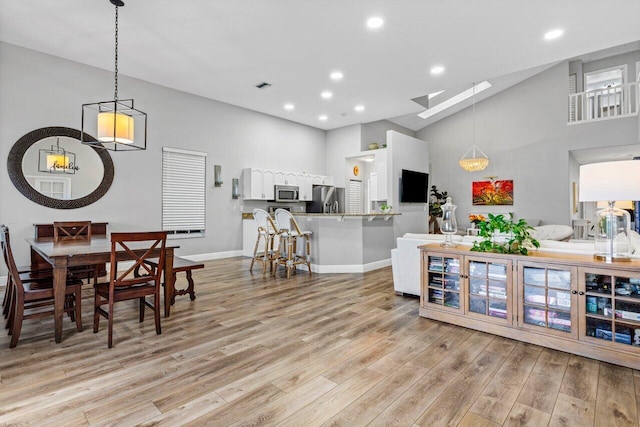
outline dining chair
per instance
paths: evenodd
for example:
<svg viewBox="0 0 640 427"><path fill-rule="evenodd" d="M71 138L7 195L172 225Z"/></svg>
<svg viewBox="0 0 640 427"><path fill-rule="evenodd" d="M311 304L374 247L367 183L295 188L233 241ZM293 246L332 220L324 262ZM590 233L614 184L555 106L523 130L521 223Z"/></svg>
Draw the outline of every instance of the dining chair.
<svg viewBox="0 0 640 427"><path fill-rule="evenodd" d="M91 240L91 221L53 221L54 241L58 242L64 239L70 239Z"/></svg>
<svg viewBox="0 0 640 427"><path fill-rule="evenodd" d="M10 348L15 348L20 337L23 320L54 315L53 306L54 302L53 281L52 277L45 278L41 277L32 281L23 280L24 274L19 273L8 238L8 228L3 226L1 234L4 258L8 269L8 285L11 289L6 301L8 308L8 317L6 326L11 336ZM81 304L82 298L81 294L82 284L80 280L72 278L67 281L65 296L65 304L64 311L70 314L71 320L75 321L78 332L82 332Z"/></svg>
<svg viewBox="0 0 640 427"><path fill-rule="evenodd" d="M45 282L48 280L52 280L53 274L52 268L41 268L33 269L29 266L16 266L17 273L19 274L23 282L31 282L38 281ZM9 260L8 260L10 244L10 239L9 228L4 225L0 225L0 247L2 251L5 265L9 266ZM9 315L10 304L9 303L15 290L13 283L12 277L8 274L2 306L3 306L3 314L6 320Z"/></svg>
<svg viewBox="0 0 640 427"><path fill-rule="evenodd" d="M75 241L91 241L92 235L92 226L91 221L53 221L54 243L58 244ZM89 283L93 277L94 285L99 275L99 265L94 264L92 265L84 265L71 267L69 270L76 278L87 279Z"/></svg>
<svg viewBox="0 0 640 427"><path fill-rule="evenodd" d="M302 231L294 217L289 210L281 209L276 209L274 215L279 237L278 257L275 260L275 267L273 271L274 277L280 264L286 268L287 278L290 278L291 271L296 269L298 264L306 264L310 275L312 274L310 261L311 257L311 237L312 233L309 231Z"/></svg>
<svg viewBox="0 0 640 427"><path fill-rule="evenodd" d="M274 250L274 244L277 228L276 224L267 211L257 208L253 210L253 217L256 223L258 233L256 242L254 248L253 255L250 267L251 272L254 264L257 261L262 263L262 272L265 273L267 264L270 266L270 271L273 271L273 262L276 257L276 253ZM261 244L264 245L262 251L260 249Z"/></svg>
<svg viewBox="0 0 640 427"><path fill-rule="evenodd" d="M161 277L164 267L166 241L167 233L163 231L156 232L123 232L111 234L110 278L108 282L95 284L94 315L93 329L94 333L98 332L100 315L108 319L108 348L112 347L114 303L126 300L139 299L139 321L144 322L145 306L152 308L154 313L156 333L161 335L160 312L162 307L160 299ZM133 261L132 265L127 267L122 271L118 271L118 257L124 252L128 261ZM145 261L153 258L157 258L155 265L151 265ZM146 296L153 296L153 304L147 300ZM102 305L108 305L107 310L103 309Z"/></svg>

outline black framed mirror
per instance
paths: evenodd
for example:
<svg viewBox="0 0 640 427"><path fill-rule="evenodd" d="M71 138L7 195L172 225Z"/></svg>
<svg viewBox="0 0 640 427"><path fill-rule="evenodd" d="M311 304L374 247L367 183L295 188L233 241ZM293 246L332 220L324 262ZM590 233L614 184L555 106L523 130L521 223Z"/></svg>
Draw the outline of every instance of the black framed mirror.
<svg viewBox="0 0 640 427"><path fill-rule="evenodd" d="M81 144L79 130L65 127L45 127L30 132L21 137L10 150L7 162L9 176L15 187L26 197L37 204L56 209L74 209L89 205L100 199L110 188L114 175L114 167L113 162L107 150ZM64 149L73 155L73 162L69 162L69 156L63 156L62 162L46 165L45 154ZM40 185L51 187L55 184L61 186L60 192L42 191ZM85 138L95 141L93 137L85 134ZM76 182L74 186L72 179Z"/></svg>

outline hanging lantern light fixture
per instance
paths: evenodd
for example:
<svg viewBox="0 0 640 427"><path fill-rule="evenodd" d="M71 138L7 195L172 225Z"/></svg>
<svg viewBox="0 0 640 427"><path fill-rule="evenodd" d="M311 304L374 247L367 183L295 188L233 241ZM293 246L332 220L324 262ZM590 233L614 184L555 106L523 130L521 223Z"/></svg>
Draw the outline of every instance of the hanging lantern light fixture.
<svg viewBox="0 0 640 427"><path fill-rule="evenodd" d="M472 145L463 155L459 162L460 167L467 171L472 172L484 170L489 165L489 158L475 143L475 82L473 85L473 96L472 100L473 110L473 134Z"/></svg>
<svg viewBox="0 0 640 427"><path fill-rule="evenodd" d="M115 7L115 47L114 100L110 101L87 104L82 105L82 122L81 143L114 151L137 150L146 150L146 113L134 108L134 99L119 100L118 95L118 8L124 6L124 2L120 0L109 0ZM97 141L88 135L97 135Z"/></svg>

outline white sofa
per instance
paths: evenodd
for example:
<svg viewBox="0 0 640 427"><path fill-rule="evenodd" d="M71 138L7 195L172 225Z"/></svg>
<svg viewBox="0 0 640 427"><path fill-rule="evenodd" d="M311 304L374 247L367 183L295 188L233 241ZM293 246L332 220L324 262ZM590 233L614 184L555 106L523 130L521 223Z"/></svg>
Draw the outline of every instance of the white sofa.
<svg viewBox="0 0 640 427"><path fill-rule="evenodd" d="M397 247L391 250L394 290L400 294L420 295L420 251L417 246L433 243L441 243L445 236L437 234L413 234L409 233L397 239ZM591 255L594 251L594 242L576 242L552 240L547 238L540 240L540 251ZM631 236L632 258L640 258L640 235L632 231ZM478 237L472 236L453 236L453 240L463 247L470 247ZM534 236L538 237L544 235L540 232ZM545 228L544 233L550 230ZM542 226L537 228L552 226Z"/></svg>

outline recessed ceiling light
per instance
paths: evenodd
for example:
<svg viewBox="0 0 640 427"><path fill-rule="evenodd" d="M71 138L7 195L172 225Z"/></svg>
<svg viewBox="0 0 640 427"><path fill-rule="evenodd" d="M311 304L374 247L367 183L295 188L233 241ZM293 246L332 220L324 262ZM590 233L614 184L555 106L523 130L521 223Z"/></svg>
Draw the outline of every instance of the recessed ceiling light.
<svg viewBox="0 0 640 427"><path fill-rule="evenodd" d="M328 118L328 116L326 115L321 115L317 118L321 121L326 121Z"/></svg>
<svg viewBox="0 0 640 427"><path fill-rule="evenodd" d="M360 112L364 111L365 109L364 105L356 105L354 108L355 111Z"/></svg>
<svg viewBox="0 0 640 427"><path fill-rule="evenodd" d="M339 71L335 71L330 74L330 78L335 81L341 80L343 77L343 73Z"/></svg>
<svg viewBox="0 0 640 427"><path fill-rule="evenodd" d="M444 67L440 65L435 65L437 66L433 66L430 71L432 75L437 75L442 74L445 70L445 68Z"/></svg>
<svg viewBox="0 0 640 427"><path fill-rule="evenodd" d="M564 30L562 29L556 29L546 33L544 36L545 40L551 40L556 39L562 36L564 32Z"/></svg>
<svg viewBox="0 0 640 427"><path fill-rule="evenodd" d="M384 20L380 17L372 17L367 20L367 24L368 28L375 29L382 27L384 23Z"/></svg>
<svg viewBox="0 0 640 427"><path fill-rule="evenodd" d="M332 98L333 95L332 92L328 91L324 91L321 93L321 97L325 99L329 99Z"/></svg>
<svg viewBox="0 0 640 427"><path fill-rule="evenodd" d="M288 111L294 110L295 108L294 104L290 103L288 103L284 105L284 109Z"/></svg>

